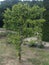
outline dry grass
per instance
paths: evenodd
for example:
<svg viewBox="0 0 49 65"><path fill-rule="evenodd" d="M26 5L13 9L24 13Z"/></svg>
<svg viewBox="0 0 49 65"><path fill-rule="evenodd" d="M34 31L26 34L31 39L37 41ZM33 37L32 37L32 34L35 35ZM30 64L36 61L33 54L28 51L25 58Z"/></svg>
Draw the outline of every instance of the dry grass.
<svg viewBox="0 0 49 65"><path fill-rule="evenodd" d="M7 46L6 41L6 40L7 39L4 38L0 39L0 65L49 65L49 50L36 48L30 48L27 46L22 46L22 63L19 63L18 60L17 52L14 46L13 46L9 44Z"/></svg>

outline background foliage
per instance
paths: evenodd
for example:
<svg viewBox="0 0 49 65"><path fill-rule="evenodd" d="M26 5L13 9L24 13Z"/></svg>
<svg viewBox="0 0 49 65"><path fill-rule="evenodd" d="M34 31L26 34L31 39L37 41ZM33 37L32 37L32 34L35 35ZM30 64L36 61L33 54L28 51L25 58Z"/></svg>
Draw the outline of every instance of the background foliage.
<svg viewBox="0 0 49 65"><path fill-rule="evenodd" d="M42 37L44 41L49 41L49 0L44 0L43 4L44 2L44 6L46 10L44 13L44 17L46 21L43 26L43 37Z"/></svg>

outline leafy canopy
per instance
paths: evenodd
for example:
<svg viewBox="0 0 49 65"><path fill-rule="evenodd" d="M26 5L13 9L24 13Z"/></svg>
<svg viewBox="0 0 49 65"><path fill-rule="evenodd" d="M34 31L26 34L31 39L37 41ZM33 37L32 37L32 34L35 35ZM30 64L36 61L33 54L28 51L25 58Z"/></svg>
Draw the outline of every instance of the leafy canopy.
<svg viewBox="0 0 49 65"><path fill-rule="evenodd" d="M40 8L40 7L35 5L32 7L31 8L28 4L24 4L18 3L20 4L15 4L12 8L12 10L11 10L7 8L7 10L5 10L4 17L4 27L10 30L17 31L17 32L21 31L22 35L26 36L25 37L30 35L31 36L32 36L35 25L38 26L38 24L40 24L44 22L46 20L42 19L41 18L41 13L42 13L46 10L44 8Z"/></svg>
<svg viewBox="0 0 49 65"><path fill-rule="evenodd" d="M19 46L20 46L21 40L21 36L25 37L29 37L33 35L35 32L39 32L41 30L42 24L45 20L43 19L41 19L41 13L42 13L46 10L43 8L38 7L40 6L35 5L32 7L31 8L28 4L24 4L18 3L20 4L15 4L12 8L11 10L7 8L7 10L5 10L4 17L4 21L3 19L4 23L4 27L8 30L16 31L17 34L9 34L9 39L8 37L9 42L16 44L17 48ZM18 45L18 46L17 46L17 45Z"/></svg>

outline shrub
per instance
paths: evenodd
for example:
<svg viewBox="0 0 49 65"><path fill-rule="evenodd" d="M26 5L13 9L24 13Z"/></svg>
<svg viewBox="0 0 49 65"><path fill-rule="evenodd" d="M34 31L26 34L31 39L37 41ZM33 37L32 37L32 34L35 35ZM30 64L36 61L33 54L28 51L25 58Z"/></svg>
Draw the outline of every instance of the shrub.
<svg viewBox="0 0 49 65"><path fill-rule="evenodd" d="M29 42L29 47L35 47L40 48L44 48L44 44L40 43L36 43L36 41L32 40Z"/></svg>
<svg viewBox="0 0 49 65"><path fill-rule="evenodd" d="M36 41L31 40L29 43L29 47L37 47Z"/></svg>
<svg viewBox="0 0 49 65"><path fill-rule="evenodd" d="M42 44L38 45L38 48L44 48L44 46L45 45Z"/></svg>

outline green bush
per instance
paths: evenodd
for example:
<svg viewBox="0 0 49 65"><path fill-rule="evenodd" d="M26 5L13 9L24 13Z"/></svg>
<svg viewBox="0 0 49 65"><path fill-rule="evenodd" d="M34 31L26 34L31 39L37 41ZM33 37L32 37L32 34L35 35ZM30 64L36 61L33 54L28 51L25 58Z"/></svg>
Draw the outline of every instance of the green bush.
<svg viewBox="0 0 49 65"><path fill-rule="evenodd" d="M32 40L29 42L29 47L35 47L40 48L44 48L44 45L41 43L36 43L36 41Z"/></svg>
<svg viewBox="0 0 49 65"><path fill-rule="evenodd" d="M29 42L29 47L37 47L36 41L32 40Z"/></svg>
<svg viewBox="0 0 49 65"><path fill-rule="evenodd" d="M44 48L44 46L45 45L42 44L38 45L38 48Z"/></svg>

